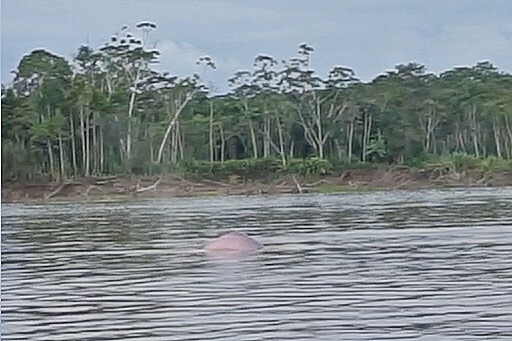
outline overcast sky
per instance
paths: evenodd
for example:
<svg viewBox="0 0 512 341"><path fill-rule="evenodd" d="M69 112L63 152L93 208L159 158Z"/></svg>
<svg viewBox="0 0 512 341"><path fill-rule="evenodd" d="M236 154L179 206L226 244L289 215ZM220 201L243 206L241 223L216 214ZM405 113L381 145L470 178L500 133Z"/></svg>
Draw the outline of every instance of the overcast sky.
<svg viewBox="0 0 512 341"><path fill-rule="evenodd" d="M311 65L324 77L333 65L343 65L352 67L360 79L367 81L400 63L416 61L426 65L429 70L437 73L455 66L472 65L481 60L489 60L505 72L512 72L512 0L280 0L36 0L1 0L1 71L2 83L11 82L11 71L15 70L22 56L37 48L45 48L70 60L79 46L86 43L96 49L125 24L135 29L136 23L146 20L156 23L157 28L150 36L162 53L158 69L182 76L198 71L195 62L201 55L210 55L217 63L219 69L208 76L219 90L226 90L226 80L237 70L251 68L254 57L259 54L269 54L280 60L295 56L299 43L306 42L315 48Z"/></svg>

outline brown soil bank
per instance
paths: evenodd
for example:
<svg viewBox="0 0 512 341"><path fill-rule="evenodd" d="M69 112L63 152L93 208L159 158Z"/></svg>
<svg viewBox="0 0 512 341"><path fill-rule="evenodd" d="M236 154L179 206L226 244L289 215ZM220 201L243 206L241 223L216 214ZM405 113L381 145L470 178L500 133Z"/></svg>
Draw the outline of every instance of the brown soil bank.
<svg viewBox="0 0 512 341"><path fill-rule="evenodd" d="M449 172L401 167L390 167L386 169L349 170L337 175L311 176L307 177L287 175L277 176L271 180L244 179L238 176L232 176L221 179L188 180L176 175L168 175L161 177L134 177L119 176L96 178L85 178L64 182L31 183L27 182L6 182L2 184L2 201L6 202L93 199L111 200L135 197L173 197L219 195L247 195L314 192L312 193L338 192L360 190L389 189L416 189L454 187L485 187L512 186L512 171L486 172L475 170L459 172L449 171Z"/></svg>

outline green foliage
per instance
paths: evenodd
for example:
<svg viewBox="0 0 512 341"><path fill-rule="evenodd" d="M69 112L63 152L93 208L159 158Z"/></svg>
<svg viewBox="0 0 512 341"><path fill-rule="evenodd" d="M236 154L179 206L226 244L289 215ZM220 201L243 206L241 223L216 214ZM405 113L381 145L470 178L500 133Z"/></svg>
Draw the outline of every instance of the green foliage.
<svg viewBox="0 0 512 341"><path fill-rule="evenodd" d="M491 171L512 171L512 160L507 160L503 159L492 156L486 158L480 159L480 161L478 165L478 169L481 169L488 172Z"/></svg>
<svg viewBox="0 0 512 341"><path fill-rule="evenodd" d="M369 160L376 161L381 161L385 158L387 154L387 150L385 142L380 133L376 137L371 139L370 143L367 147L366 153L369 159Z"/></svg>
<svg viewBox="0 0 512 341"><path fill-rule="evenodd" d="M414 157L408 160L406 164L409 166L414 167L421 168L425 167L426 164L433 162L433 155L425 152L421 152L423 153L420 153Z"/></svg>
<svg viewBox="0 0 512 341"><path fill-rule="evenodd" d="M38 165L35 161L38 159L31 149L23 148L22 146L11 141L7 141L2 144L2 180L16 180L21 181L35 178L40 176Z"/></svg>
<svg viewBox="0 0 512 341"><path fill-rule="evenodd" d="M329 161L316 158L304 159L293 159L289 161L286 167L283 167L281 160L276 158L269 158L265 159L251 159L231 160L221 163L222 162L190 161L185 161L180 164L179 168L182 172L199 176L220 176L224 177L232 175L237 175L247 179L253 179L268 178L274 175L279 174L316 175L325 175L331 173L334 169L333 164Z"/></svg>
<svg viewBox="0 0 512 341"><path fill-rule="evenodd" d="M289 160L286 170L288 173L304 175L323 175L328 174L332 172L334 168L333 164L330 161L314 157L307 159L295 159Z"/></svg>
<svg viewBox="0 0 512 341"><path fill-rule="evenodd" d="M209 175L222 176L237 175L246 178L264 178L282 171L281 161L278 159L270 158L268 159L252 159L230 160L223 162L215 162L211 163L206 161L193 161L183 162L179 167L186 173L190 173L202 176Z"/></svg>
<svg viewBox="0 0 512 341"><path fill-rule="evenodd" d="M455 169L455 170L460 171L479 168L480 162L481 159L471 155L469 155L466 153L458 152L454 152L449 156L447 161L452 162ZM440 158L444 160L444 157Z"/></svg>
<svg viewBox="0 0 512 341"><path fill-rule="evenodd" d="M72 63L43 49L34 50L20 60L13 85L2 86L2 172L4 180L41 176L63 179L70 174L82 175L127 173L151 175L178 172L201 176L239 176L245 179L271 177L275 174L321 175L351 169L366 169L392 163L460 171L478 169L485 171L510 170L512 155L512 75L502 72L489 62L481 62L471 67L455 68L437 75L428 72L425 66L417 63L402 64L367 83L359 82L352 68L335 66L325 78L317 74L309 64L313 47L303 43L299 48L299 55L283 63L268 55L257 55L252 68L238 72L229 81L231 93L212 97L197 74L181 79L152 69L151 65L158 60L158 50L144 50L147 45L124 27L109 43L96 50L85 46L80 47ZM203 57L201 62L214 65L210 58Z"/></svg>
<svg viewBox="0 0 512 341"><path fill-rule="evenodd" d="M494 171L512 171L512 160L507 160L493 156L487 157L476 157L470 154L459 152L454 152L454 153L439 156L431 154L423 154L419 157L414 158L408 165L420 168L434 168L450 170L458 172L473 170L481 170L485 172Z"/></svg>
<svg viewBox="0 0 512 341"><path fill-rule="evenodd" d="M333 172L340 173L353 170L356 171L366 171L382 169L387 169L390 165L386 162L363 162L359 161L348 163L344 161L333 162Z"/></svg>

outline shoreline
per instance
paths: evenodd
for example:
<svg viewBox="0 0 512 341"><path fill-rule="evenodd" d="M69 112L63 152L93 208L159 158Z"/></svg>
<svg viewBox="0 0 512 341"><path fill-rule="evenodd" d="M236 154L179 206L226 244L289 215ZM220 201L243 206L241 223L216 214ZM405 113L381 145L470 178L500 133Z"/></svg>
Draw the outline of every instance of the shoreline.
<svg viewBox="0 0 512 341"><path fill-rule="evenodd" d="M127 176L93 177L77 179L64 182L2 182L2 203L46 202L71 201L98 201L131 200L135 198L161 198L248 195L268 195L302 193L339 193L359 191L400 190L485 187L501 187L512 186L512 171L486 172L476 170L440 173L422 169L391 167L387 169L349 170L342 173L318 176L276 175L269 179L246 179L235 175L214 179L205 178L190 180L177 174L173 174L159 177Z"/></svg>

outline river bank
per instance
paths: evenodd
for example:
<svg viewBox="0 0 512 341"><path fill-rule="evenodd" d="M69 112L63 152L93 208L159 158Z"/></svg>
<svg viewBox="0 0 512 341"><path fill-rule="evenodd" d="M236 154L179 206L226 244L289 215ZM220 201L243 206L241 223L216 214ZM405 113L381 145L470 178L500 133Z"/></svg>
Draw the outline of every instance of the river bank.
<svg viewBox="0 0 512 341"><path fill-rule="evenodd" d="M473 170L460 172L436 170L429 170L405 167L389 167L385 169L348 170L339 174L316 176L278 175L265 179L248 179L234 175L226 177L192 179L176 174L158 177L126 176L96 177L82 178L64 182L2 182L2 202L48 201L63 200L105 200L128 199L136 197L158 198L173 197L229 195L265 195L295 193L319 193L367 190L419 189L461 187L489 187L512 186L512 171L486 172L478 170Z"/></svg>

